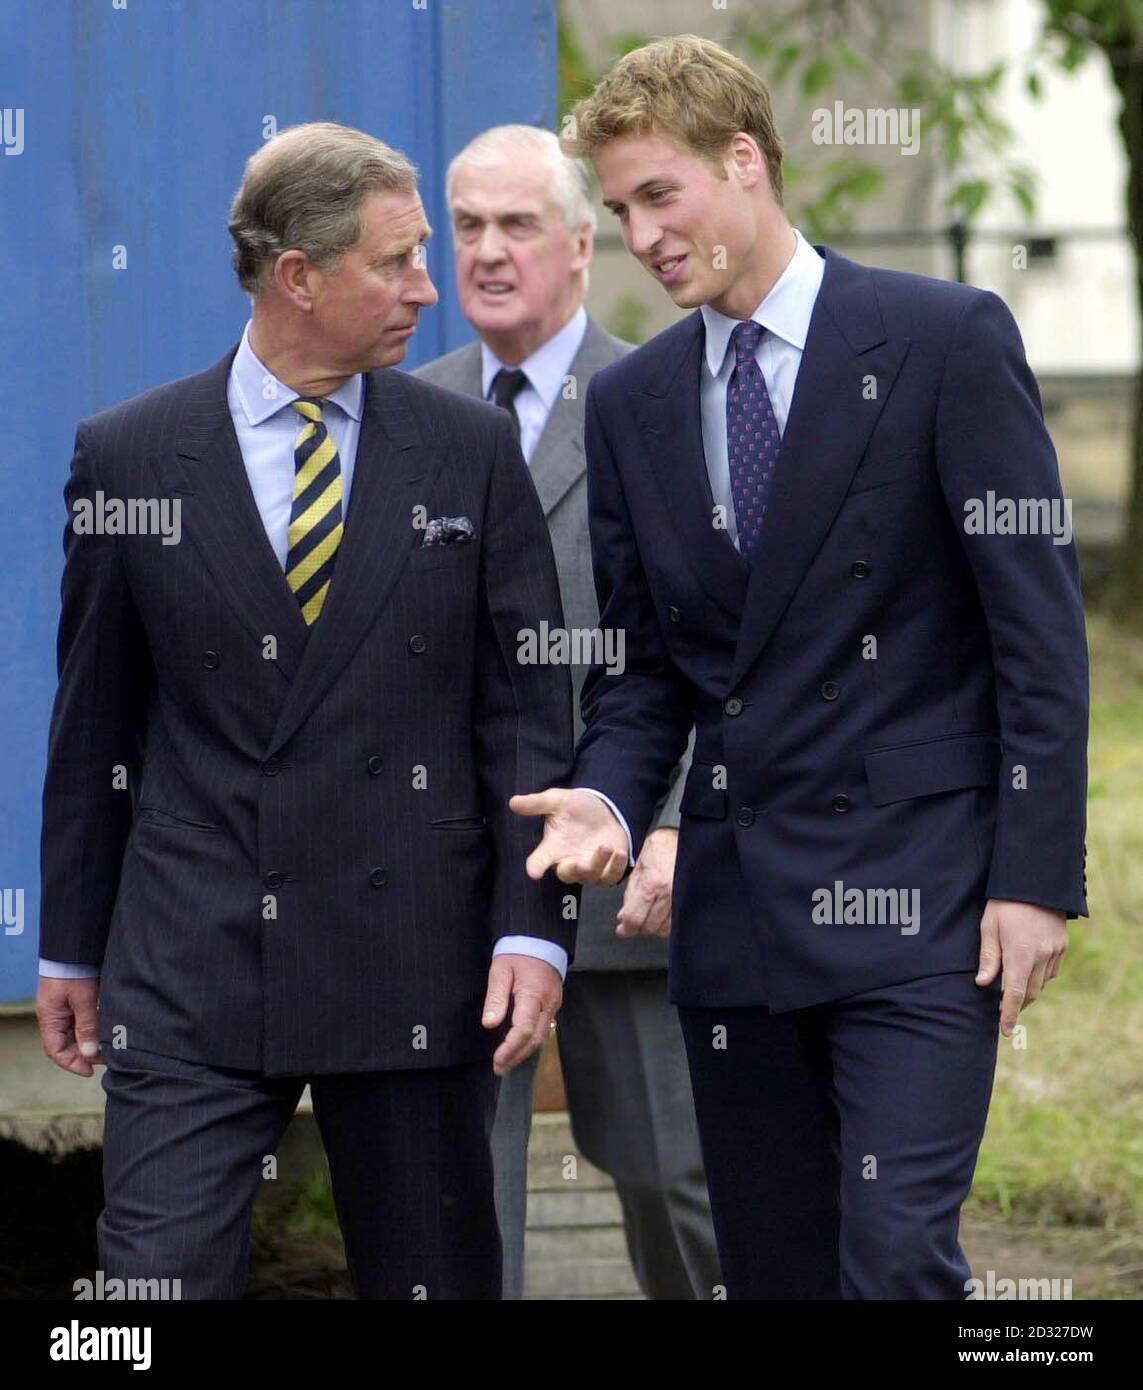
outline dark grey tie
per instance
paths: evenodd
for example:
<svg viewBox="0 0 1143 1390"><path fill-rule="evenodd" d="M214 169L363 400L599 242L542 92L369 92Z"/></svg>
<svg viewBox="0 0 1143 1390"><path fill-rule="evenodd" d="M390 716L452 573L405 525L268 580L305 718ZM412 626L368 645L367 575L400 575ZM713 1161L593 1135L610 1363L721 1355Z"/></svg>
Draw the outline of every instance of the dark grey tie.
<svg viewBox="0 0 1143 1390"><path fill-rule="evenodd" d="M511 417L517 438L520 439L520 423L515 407L515 400L518 395L529 383L526 373L519 369L501 368L492 381L493 400L497 405L507 410Z"/></svg>

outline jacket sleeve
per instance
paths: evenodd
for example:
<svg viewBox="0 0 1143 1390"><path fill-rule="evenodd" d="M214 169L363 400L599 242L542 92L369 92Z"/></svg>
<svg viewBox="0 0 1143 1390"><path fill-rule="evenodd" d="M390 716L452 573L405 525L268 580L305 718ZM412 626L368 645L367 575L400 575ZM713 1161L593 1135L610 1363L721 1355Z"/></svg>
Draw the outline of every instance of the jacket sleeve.
<svg viewBox="0 0 1143 1390"><path fill-rule="evenodd" d="M568 784L574 743L570 671L566 665L521 660L524 635L564 626L556 565L543 510L506 413L496 424L495 457L483 525L474 708L476 767L496 854L489 917L494 937L529 936L555 942L572 958L579 887L562 883L551 873L536 883L525 873L524 862L542 837L542 818L519 817L508 808L509 796Z"/></svg>
<svg viewBox="0 0 1143 1390"><path fill-rule="evenodd" d="M127 585L114 536L86 532L77 526L76 503L95 506L100 486L90 428L80 423L64 499L69 513L64 535L65 562L61 586L62 605L57 644L58 687L52 711L42 809L40 956L59 962L98 966L102 962L136 797L145 710L152 668L144 631Z"/></svg>
<svg viewBox="0 0 1143 1390"><path fill-rule="evenodd" d="M1040 396L1013 316L997 295L984 291L973 296L961 316L951 341L937 408L937 465L944 494L978 588L991 642L1003 756L998 787L997 823L987 896L1035 903L1074 915L1087 915L1084 876L1088 713L1088 653L1076 550L1070 534L1070 503L1056 515L1068 517L1067 537L1051 534L978 534L966 524L970 508L986 505L987 494L1062 508L1063 498L1055 453L1044 423Z"/></svg>
<svg viewBox="0 0 1143 1390"><path fill-rule="evenodd" d="M633 855L636 859L684 751L693 720L694 690L673 664L663 637L637 545L621 483L601 418L596 378L592 378L585 403L585 439L590 537L601 628L623 633L624 670L609 676L603 665L592 665L581 692L581 710L585 729L578 746L572 785L602 791L620 807L630 829Z"/></svg>

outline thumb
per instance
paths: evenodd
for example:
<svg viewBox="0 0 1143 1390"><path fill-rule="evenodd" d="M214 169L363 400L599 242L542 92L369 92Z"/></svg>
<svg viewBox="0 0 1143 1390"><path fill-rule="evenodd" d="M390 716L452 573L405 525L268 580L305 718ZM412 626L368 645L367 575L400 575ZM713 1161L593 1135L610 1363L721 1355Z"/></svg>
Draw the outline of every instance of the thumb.
<svg viewBox="0 0 1143 1390"><path fill-rule="evenodd" d="M511 964L500 957L493 957L489 971L488 982L482 1016L482 1025L490 1029L498 1027L504 1021L510 999L514 973Z"/></svg>
<svg viewBox="0 0 1143 1390"><path fill-rule="evenodd" d="M980 986L988 985L996 978L1002 963L1002 958L998 930L995 913L990 909L985 912L981 922L981 946L977 974L974 982Z"/></svg>
<svg viewBox="0 0 1143 1390"><path fill-rule="evenodd" d="M516 815L527 816L547 815L556 812L559 808L561 800L558 790L549 788L543 791L529 794L516 794L509 798L508 806Z"/></svg>
<svg viewBox="0 0 1143 1390"><path fill-rule="evenodd" d="M75 1021L74 1032L80 1054L89 1060L97 1058L100 1052L98 1018L98 1013L94 999L89 998L82 1001L75 1001Z"/></svg>

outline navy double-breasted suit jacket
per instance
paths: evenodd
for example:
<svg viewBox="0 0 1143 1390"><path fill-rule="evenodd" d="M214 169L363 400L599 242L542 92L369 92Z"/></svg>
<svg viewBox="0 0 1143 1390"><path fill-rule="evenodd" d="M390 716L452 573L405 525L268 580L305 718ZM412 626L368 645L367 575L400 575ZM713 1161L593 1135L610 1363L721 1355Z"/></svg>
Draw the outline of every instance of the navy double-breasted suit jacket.
<svg viewBox="0 0 1143 1390"><path fill-rule="evenodd" d="M532 935L573 950L574 922L566 884L529 881L523 866L541 827L508 811L509 795L567 780L573 747L570 681L566 667L518 662L519 631L563 624L557 574L542 509L504 411L391 370L369 373L353 485L329 594L316 624L307 628L262 526L226 403L231 352L206 372L156 389L80 424L66 500L161 499L180 504L181 543L166 547L156 535L66 534L57 691L44 796L41 954L53 960L101 965L101 1039L213 1065L298 1074L454 1065L489 1057L497 1040L479 1022L492 946L501 935ZM425 520L467 516L475 531L470 542L423 546Z"/></svg>
<svg viewBox="0 0 1143 1390"><path fill-rule="evenodd" d="M1018 899L1086 916L1084 858L1088 660L1075 548L1058 534L977 534L969 520L989 499L1037 499L1062 519L1059 470L1013 316L995 294L929 278L869 268L821 247L825 262L757 553L749 566L717 523L704 461L699 395L703 318L696 312L592 378L585 411L591 538L602 625L625 630L626 669L620 676L593 669L582 692L585 723L572 784L601 789L625 812L637 851L693 720L697 739L685 789L673 901L671 996L685 1006L766 1004L785 1011L928 975L976 969L985 898ZM919 893L918 923L822 920L821 892L838 888L871 895L884 889Z"/></svg>

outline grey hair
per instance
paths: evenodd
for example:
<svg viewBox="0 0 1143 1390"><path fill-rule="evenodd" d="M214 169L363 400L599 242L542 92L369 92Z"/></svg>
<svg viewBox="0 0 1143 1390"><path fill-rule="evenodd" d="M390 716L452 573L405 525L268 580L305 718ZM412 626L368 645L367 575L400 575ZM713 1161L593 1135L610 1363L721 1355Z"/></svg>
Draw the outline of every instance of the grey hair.
<svg viewBox="0 0 1143 1390"><path fill-rule="evenodd" d="M563 212L569 230L574 231L588 223L594 232L597 226L597 217L591 201L591 186L586 164L563 154L557 136L551 131L523 124L508 124L490 128L476 137L451 160L446 173L446 200L452 213L454 179L463 167L484 168L499 167L507 160L524 156L538 157L550 171L549 194Z"/></svg>
<svg viewBox="0 0 1143 1390"><path fill-rule="evenodd" d="M417 191L417 168L402 154L362 131L328 122L291 126L273 137L247 161L243 181L233 200L228 227L235 246L232 263L244 291L254 296L263 288L268 267L286 250L302 250L320 269L335 270L343 255L357 243L361 234L360 205L370 191L409 193Z"/></svg>

